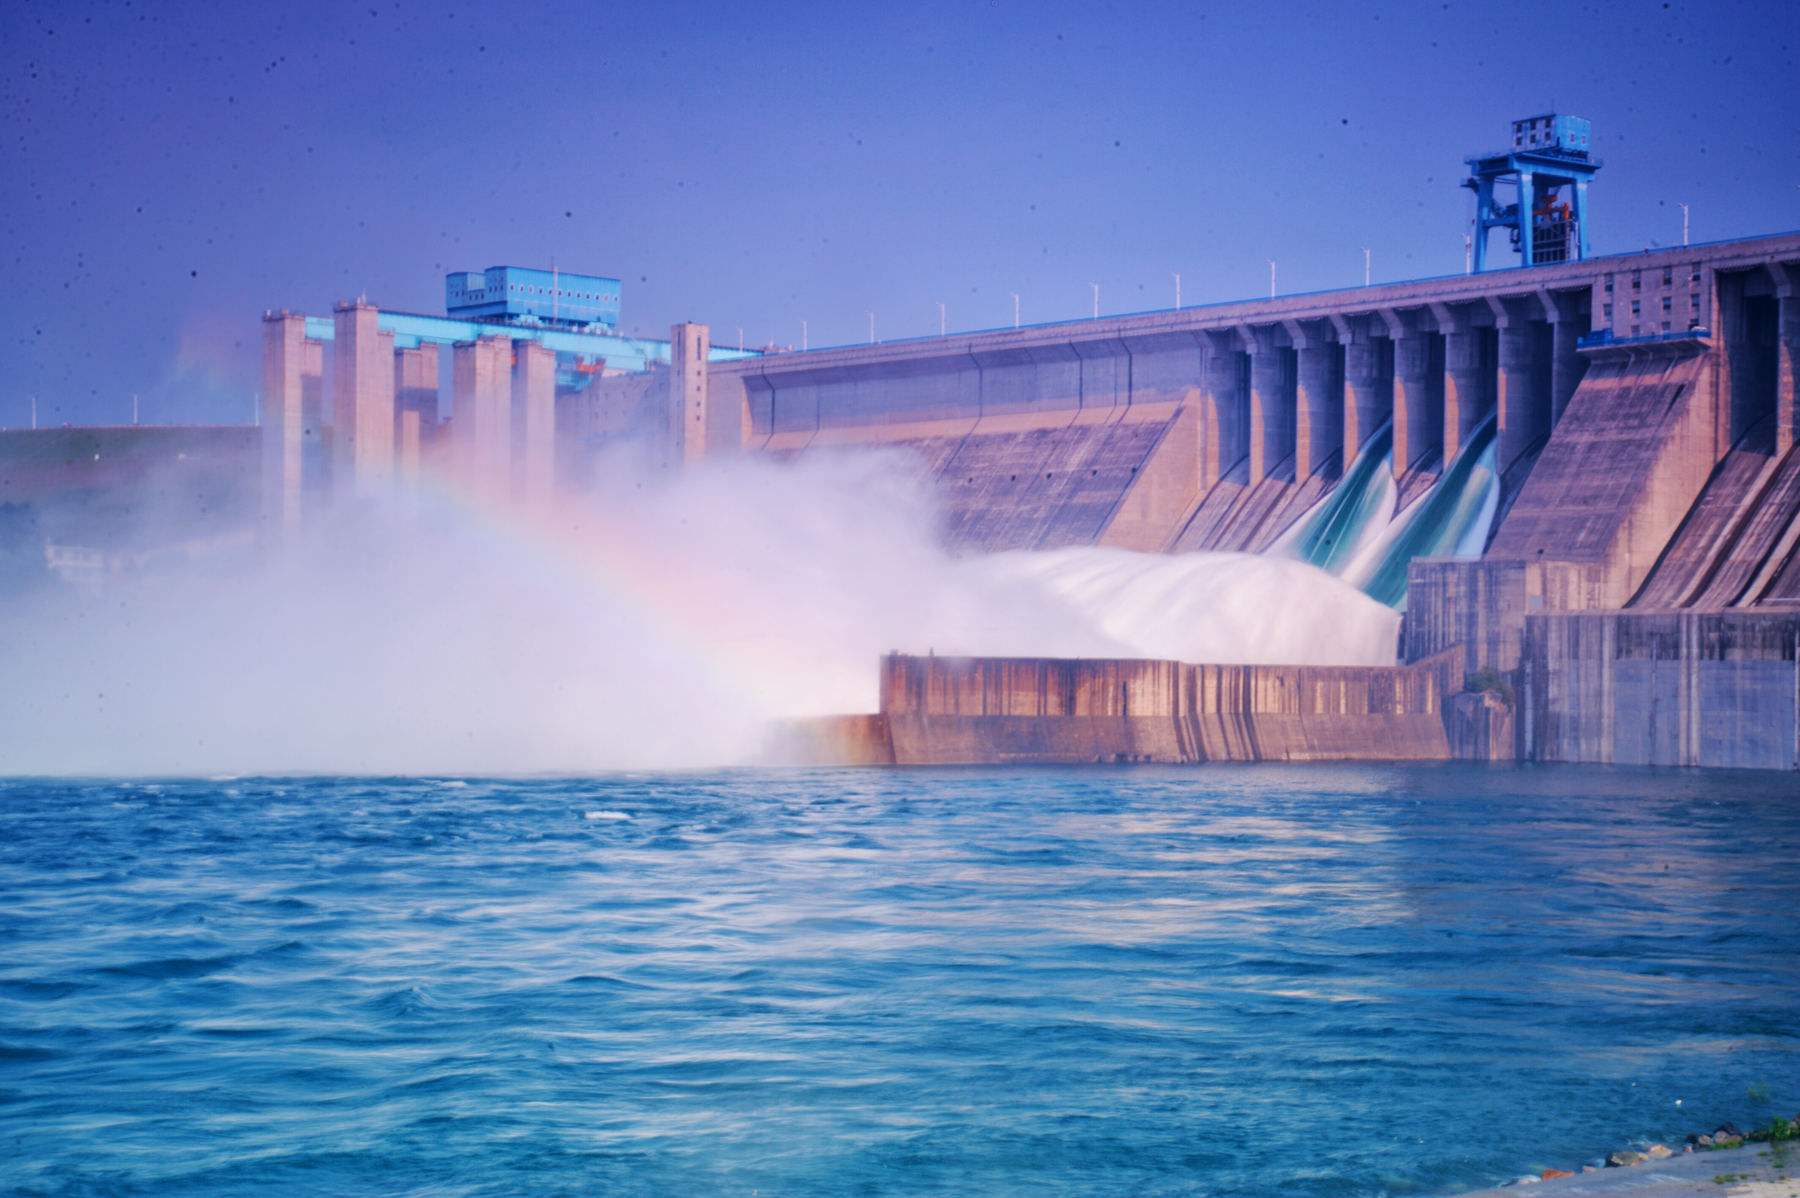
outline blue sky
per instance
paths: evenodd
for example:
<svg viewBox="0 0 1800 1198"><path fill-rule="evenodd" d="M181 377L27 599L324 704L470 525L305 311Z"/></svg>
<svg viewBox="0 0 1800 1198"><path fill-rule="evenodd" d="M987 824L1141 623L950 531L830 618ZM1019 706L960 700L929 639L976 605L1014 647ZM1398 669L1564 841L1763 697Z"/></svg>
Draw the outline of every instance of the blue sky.
<svg viewBox="0 0 1800 1198"><path fill-rule="evenodd" d="M504 263L549 264L622 277L625 330L660 337L674 320L705 320L721 342L798 342L805 318L813 345L866 339L870 310L882 338L935 332L942 301L952 330L1009 324L1014 290L1027 322L1087 315L1096 281L1107 313L1169 306L1177 270L1188 304L1266 293L1272 257L1284 292L1359 284L1367 245L1377 281L1459 271L1470 204L1461 159L1505 144L1510 119L1555 108L1590 117L1604 167L1593 189L1597 253L1679 241L1681 201L1690 203L1695 241L1800 228L1800 6L1793 3L1253 4L425 4L49 4L17 0L0 7L0 86L8 119L0 136L0 243L8 257L0 354L0 425L23 425L34 393L43 423L123 422L138 391L146 421L247 421L257 380L259 316L269 306L318 311L359 292L384 307L441 311L443 273Z"/></svg>

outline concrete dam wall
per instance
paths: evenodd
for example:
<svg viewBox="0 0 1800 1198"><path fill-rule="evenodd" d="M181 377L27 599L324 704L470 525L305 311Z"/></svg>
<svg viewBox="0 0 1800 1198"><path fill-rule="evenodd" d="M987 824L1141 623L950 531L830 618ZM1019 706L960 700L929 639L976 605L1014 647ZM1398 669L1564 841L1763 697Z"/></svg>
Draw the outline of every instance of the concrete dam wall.
<svg viewBox="0 0 1800 1198"><path fill-rule="evenodd" d="M884 445L912 456L950 513L946 540L971 552L1088 543L1157 551L1264 550L1333 491L1351 464L1385 429L1397 514L1427 497L1469 441L1490 426L1503 511L1520 506L1508 536L1524 547L1536 524L1580 501L1571 488L1604 459L1610 477L1640 487L1660 468L1664 430L1639 418L1698 388L1729 410L1773 409L1762 393L1791 395L1794 329L1789 264L1800 260L1800 237L1788 236L1202 308L713 363L706 372L702 415L672 425L705 428L705 451L801 455L849 445ZM1693 331L1688 359L1582 352L1583 340L1646 346ZM1524 492L1540 458L1559 434L1566 444L1552 459L1559 482ZM1731 446L1732 428L1689 430L1717 457ZM1589 371L1611 402L1572 403ZM1769 421L1792 441L1793 413ZM1572 407L1584 419L1561 433Z"/></svg>
<svg viewBox="0 0 1800 1198"><path fill-rule="evenodd" d="M1271 761L1446 760L1452 756L1443 715L1449 657L1400 668L1217 666L1148 660L934 657L890 655L882 660L879 714L799 722L785 729L776 756L854 764L1186 763Z"/></svg>
<svg viewBox="0 0 1800 1198"><path fill-rule="evenodd" d="M946 541L965 552L1088 544L1177 553L1213 549L1298 555L1405 611L1401 660L1446 670L1428 736L1390 707L1267 710L1240 696L1212 713L1191 696L1215 693L1210 666L1105 662L969 667L982 677L1024 669L1037 680L920 703L886 690L877 726L894 760L1302 760L1354 753L1795 768L1791 618L1800 607L1800 236L1789 235L1417 283L715 365L708 380L709 449L796 456L848 445L887 445L911 454L947 510ZM1119 711L1045 679L1129 674ZM1464 692L1463 678L1480 673L1490 684Z"/></svg>

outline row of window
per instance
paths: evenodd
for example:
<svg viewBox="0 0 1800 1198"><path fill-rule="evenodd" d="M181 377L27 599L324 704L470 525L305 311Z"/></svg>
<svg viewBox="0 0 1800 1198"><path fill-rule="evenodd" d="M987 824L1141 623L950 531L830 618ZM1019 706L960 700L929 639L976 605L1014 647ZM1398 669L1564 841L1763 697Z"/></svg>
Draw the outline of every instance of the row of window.
<svg viewBox="0 0 1800 1198"><path fill-rule="evenodd" d="M1665 267L1662 271L1662 283L1664 287L1672 286L1674 279L1674 267ZM1690 284L1697 285L1701 280L1701 268L1696 264L1690 268ZM1632 287L1634 291L1642 289L1642 271L1634 271L1632 275ZM1608 276L1604 285L1605 292L1612 293L1614 289L1614 282L1612 277Z"/></svg>
<svg viewBox="0 0 1800 1198"><path fill-rule="evenodd" d="M509 286L508 290L513 293L537 294L602 301L617 298L598 293L578 292L562 289L544 288L535 286L514 284ZM488 298L488 290L484 290L466 293L468 298L475 299Z"/></svg>
<svg viewBox="0 0 1800 1198"><path fill-rule="evenodd" d="M1697 317L1701 310L1701 293L1695 292L1689 296L1690 313ZM1666 314L1672 313L1673 303L1673 296L1663 296L1661 300L1661 311ZM1633 299L1630 303L1630 314L1634 317L1641 316L1641 301ZM1610 302L1603 305L1603 317L1608 322L1612 320L1613 306Z"/></svg>

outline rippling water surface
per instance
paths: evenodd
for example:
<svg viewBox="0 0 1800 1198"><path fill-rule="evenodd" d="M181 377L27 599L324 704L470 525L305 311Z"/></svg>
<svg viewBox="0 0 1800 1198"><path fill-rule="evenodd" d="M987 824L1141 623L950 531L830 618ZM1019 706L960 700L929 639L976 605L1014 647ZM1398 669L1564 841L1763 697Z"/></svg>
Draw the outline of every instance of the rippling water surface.
<svg viewBox="0 0 1800 1198"><path fill-rule="evenodd" d="M1800 1107L1800 788L1792 777L1443 768L1090 769L1059 771L791 771L516 781L239 779L198 782L0 782L0 1192L37 1194L1434 1194L1578 1161L1642 1136L1665 1136Z"/></svg>

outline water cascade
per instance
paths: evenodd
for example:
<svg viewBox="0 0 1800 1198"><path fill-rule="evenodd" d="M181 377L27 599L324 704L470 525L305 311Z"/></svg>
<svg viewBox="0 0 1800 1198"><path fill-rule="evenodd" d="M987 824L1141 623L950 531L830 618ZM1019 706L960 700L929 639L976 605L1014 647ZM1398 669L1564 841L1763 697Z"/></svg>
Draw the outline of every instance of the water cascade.
<svg viewBox="0 0 1800 1198"><path fill-rule="evenodd" d="M969 560L961 566L974 593L998 592L1002 586L1017 593L1037 592L1066 606L1079 625L1098 630L1130 655L1214 663L1302 663L1326 665L1389 665L1393 663L1398 614L1310 564L1277 555L1203 552L1177 555L1146 554L1113 548L1083 547L1043 552L1016 552ZM1056 654L1058 645L1047 640L1035 652ZM964 651L984 651L979 644Z"/></svg>
<svg viewBox="0 0 1800 1198"><path fill-rule="evenodd" d="M1384 530L1393 518L1397 492L1391 472L1392 422L1384 423L1362 448L1338 485L1271 550L1304 560L1332 574L1339 574Z"/></svg>
<svg viewBox="0 0 1800 1198"><path fill-rule="evenodd" d="M1404 611L1408 564L1416 557L1478 555L1484 548L1498 504L1499 480L1495 465L1495 419L1491 416L1472 432L1467 442L1438 481L1423 498L1406 510L1339 572L1341 577L1378 601Z"/></svg>

